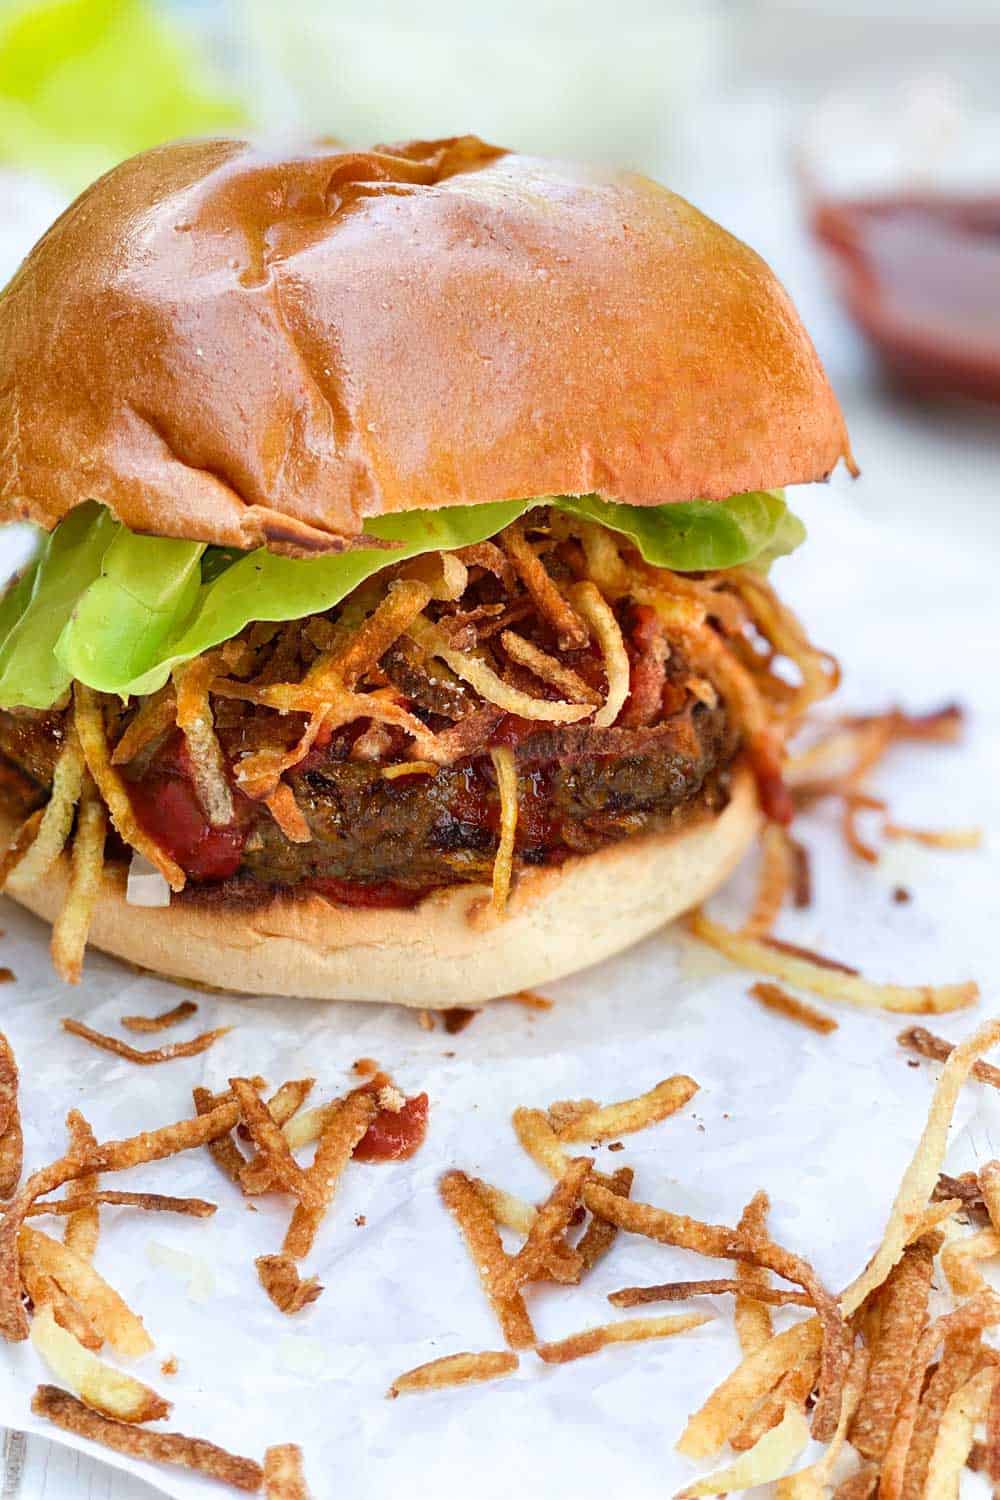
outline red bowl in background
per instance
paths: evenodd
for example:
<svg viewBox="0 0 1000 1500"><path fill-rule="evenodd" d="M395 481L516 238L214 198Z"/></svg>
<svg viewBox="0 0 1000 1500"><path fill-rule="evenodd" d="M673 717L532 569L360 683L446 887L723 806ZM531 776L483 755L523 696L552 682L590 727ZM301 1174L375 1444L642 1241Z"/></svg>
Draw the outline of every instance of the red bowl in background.
<svg viewBox="0 0 1000 1500"><path fill-rule="evenodd" d="M1000 403L1000 117L996 92L984 78L970 79L966 69L898 79L881 72L828 94L807 123L795 157L812 232L828 252L844 306L892 378L920 395L957 394Z"/></svg>

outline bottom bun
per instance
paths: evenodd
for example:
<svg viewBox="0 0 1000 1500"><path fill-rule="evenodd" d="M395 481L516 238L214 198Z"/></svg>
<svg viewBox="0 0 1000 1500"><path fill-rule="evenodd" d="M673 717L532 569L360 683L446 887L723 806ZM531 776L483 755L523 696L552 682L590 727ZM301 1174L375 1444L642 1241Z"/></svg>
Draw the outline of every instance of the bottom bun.
<svg viewBox="0 0 1000 1500"><path fill-rule="evenodd" d="M553 868L524 870L502 918L493 911L487 886L463 886L437 891L411 909L361 909L335 905L314 893L247 908L176 902L165 908L139 908L126 904L124 867L108 868L91 926L90 945L165 977L244 993L395 1003L426 1008L477 1006L495 997L543 985L615 954L703 900L727 878L755 836L760 818L752 776L741 766L733 776L730 802L720 815L707 814L676 831L634 837ZM64 855L39 887L17 895L19 903L51 922L62 906L69 864ZM0 834L13 832L11 820L0 818Z"/></svg>

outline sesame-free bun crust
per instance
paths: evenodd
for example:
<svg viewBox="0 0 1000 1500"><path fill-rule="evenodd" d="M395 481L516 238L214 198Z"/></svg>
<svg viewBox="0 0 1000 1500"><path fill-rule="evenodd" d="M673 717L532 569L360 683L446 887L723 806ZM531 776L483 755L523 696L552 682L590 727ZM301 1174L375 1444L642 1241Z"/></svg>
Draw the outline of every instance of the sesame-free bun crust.
<svg viewBox="0 0 1000 1500"><path fill-rule="evenodd" d="M49 228L0 299L0 518L28 517L49 529L81 501L96 498L136 531L301 554L341 547L362 531L367 517L416 508L586 492L638 506L706 498L821 479L850 454L844 423L815 351L782 287L759 256L683 200L642 176L506 153L470 137L356 151L315 146L290 156L231 141L179 142L130 159L96 182Z"/></svg>
<svg viewBox="0 0 1000 1500"><path fill-rule="evenodd" d="M503 920L493 914L487 887L462 887L432 895L412 910L362 910L332 905L316 895L280 900L253 910L175 903L161 910L127 906L122 868L107 873L91 929L90 944L165 977L241 992L332 999L391 1002L420 1007L477 1006L497 996L538 987L617 953L704 899L726 879L755 836L760 816L750 773L740 768L734 776L730 802L720 815L706 815L676 832L630 838L593 855L571 859L557 869L523 871ZM42 885L15 898L30 910L52 922L65 896L68 862L66 855ZM10 838L14 823L0 818L0 836Z"/></svg>

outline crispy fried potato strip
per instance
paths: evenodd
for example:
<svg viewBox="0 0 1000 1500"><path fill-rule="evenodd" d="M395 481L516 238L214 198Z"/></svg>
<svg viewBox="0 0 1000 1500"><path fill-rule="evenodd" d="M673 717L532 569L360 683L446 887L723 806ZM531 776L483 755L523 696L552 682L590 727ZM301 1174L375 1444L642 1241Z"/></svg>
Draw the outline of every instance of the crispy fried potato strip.
<svg viewBox="0 0 1000 1500"><path fill-rule="evenodd" d="M935 1035L923 1027L913 1025L898 1034L897 1039L898 1044L932 1060L946 1062L954 1050L954 1045L942 1038ZM1000 1069L979 1059L973 1066L971 1076L994 1087L1000 1088Z"/></svg>
<svg viewBox="0 0 1000 1500"><path fill-rule="evenodd" d="M879 1297L881 1315L867 1380L850 1430L850 1442L864 1458L881 1461L889 1444L901 1397L926 1317L934 1266L933 1252L926 1244L918 1242L907 1249L886 1280Z"/></svg>
<svg viewBox="0 0 1000 1500"><path fill-rule="evenodd" d="M743 935L754 937L766 936L771 933L792 888L795 875L794 860L790 840L786 829L777 823L770 822L765 825L760 838L760 865L752 910L742 928Z"/></svg>
<svg viewBox="0 0 1000 1500"><path fill-rule="evenodd" d="M480 1281L503 1331L506 1341L512 1349L533 1348L537 1341L525 1304L519 1292L504 1297L499 1288L509 1263L490 1211L471 1180L462 1171L450 1171L442 1178L439 1186L442 1200L460 1228L480 1277Z"/></svg>
<svg viewBox="0 0 1000 1500"><path fill-rule="evenodd" d="M125 1423L143 1423L162 1419L170 1413L170 1404L141 1382L101 1361L57 1323L51 1306L44 1306L34 1314L31 1329L31 1343L56 1375L92 1410Z"/></svg>
<svg viewBox="0 0 1000 1500"><path fill-rule="evenodd" d="M309 843L312 839L312 831L301 809L296 801L293 790L289 784L280 780L274 790L262 799L273 817L275 822L288 841L292 843Z"/></svg>
<svg viewBox="0 0 1000 1500"><path fill-rule="evenodd" d="M676 1446L679 1452L693 1459L707 1459L718 1453L732 1433L741 1426L756 1405L789 1369L820 1351L822 1334L818 1320L811 1318L780 1332L758 1351L748 1357L714 1390L698 1412L693 1414Z"/></svg>
<svg viewBox="0 0 1000 1500"><path fill-rule="evenodd" d="M600 1351L614 1344L668 1338L694 1329L712 1321L712 1315L705 1313L685 1313L658 1317L635 1318L589 1328L558 1341L537 1345L536 1353L546 1364L564 1364Z"/></svg>
<svg viewBox="0 0 1000 1500"><path fill-rule="evenodd" d="M6 888L16 893L25 891L42 880L63 851L73 823L74 814L81 795L85 767L83 754L75 727L71 719L53 774L51 793L43 812L34 841L7 876Z"/></svg>
<svg viewBox="0 0 1000 1500"><path fill-rule="evenodd" d="M304 1477L301 1449L295 1443L271 1446L265 1452L263 1469L265 1500L310 1500Z"/></svg>
<svg viewBox="0 0 1000 1500"><path fill-rule="evenodd" d="M195 658L174 670L173 677L176 699L176 721L185 741L196 795L209 824L218 828L231 824L234 817L234 805L225 761L215 730L209 690L219 664L215 653L210 652Z"/></svg>
<svg viewBox="0 0 1000 1500"><path fill-rule="evenodd" d="M19 1267L19 1237L26 1215L36 1201L66 1183L92 1172L112 1172L122 1170L204 1145L229 1133L239 1121L240 1107L233 1101L220 1104L199 1118L183 1120L130 1138L102 1143L93 1151L82 1157L71 1152L30 1175L9 1204L0 1225L0 1335L13 1342L28 1338L28 1324L22 1303Z"/></svg>
<svg viewBox="0 0 1000 1500"><path fill-rule="evenodd" d="M90 1410L80 1401L54 1386L42 1384L35 1392L30 1405L34 1414L45 1418L64 1430L98 1443L133 1458L181 1466L246 1492L258 1492L263 1481L261 1466L251 1460L233 1455L211 1443L179 1434L157 1432L116 1421Z"/></svg>
<svg viewBox="0 0 1000 1500"><path fill-rule="evenodd" d="M574 585L571 591L573 603L590 628L601 650L607 681L607 693L603 704L594 715L592 722L595 728L608 727L615 723L628 696L630 681L630 663L620 627L613 611L592 581L586 580Z"/></svg>
<svg viewBox="0 0 1000 1500"><path fill-rule="evenodd" d="M770 1276L765 1268L739 1261L736 1267L736 1283L738 1290L734 1307L734 1321L739 1342L744 1355L752 1353L768 1341L773 1335L772 1321L766 1303L755 1295L770 1290ZM770 1207L768 1196L759 1190L744 1208L737 1228L751 1247L767 1241L767 1218Z"/></svg>
<svg viewBox="0 0 1000 1500"><path fill-rule="evenodd" d="M67 1198L73 1208L68 1218L63 1235L64 1245L87 1261L92 1261L97 1248L100 1228L99 1210L95 1196L99 1187L99 1179L96 1173L90 1173L72 1182L68 1187ZM70 1149L76 1155L84 1155L96 1148L96 1138L91 1127L80 1111L71 1109L66 1118L70 1137ZM94 1202L84 1202L89 1197Z"/></svg>
<svg viewBox="0 0 1000 1500"><path fill-rule="evenodd" d="M729 1443L735 1452L744 1452L754 1447L761 1437L780 1422L789 1402L798 1409L804 1409L818 1381L820 1368L819 1357L810 1355L795 1364L783 1374L771 1391L766 1394L749 1415L730 1436Z"/></svg>
<svg viewBox="0 0 1000 1500"><path fill-rule="evenodd" d="M147 1050L137 1048L119 1039L97 1031L73 1018L62 1018L63 1029L101 1049L134 1063L142 1065L153 1065L177 1059L199 1055L207 1050L221 1037L229 1033L231 1027L221 1027L201 1034L185 1042L178 1042Z"/></svg>
<svg viewBox="0 0 1000 1500"><path fill-rule="evenodd" d="M535 1206L520 1198L479 1178L474 1178L472 1182L487 1205L496 1224L513 1230L524 1235L528 1235L537 1215Z"/></svg>
<svg viewBox="0 0 1000 1500"><path fill-rule="evenodd" d="M977 1267L978 1262L995 1258L1000 1255L1000 1234L990 1227L970 1236L950 1241L944 1248L941 1255L941 1265L953 1294L957 1297L964 1297L985 1289L987 1282Z"/></svg>
<svg viewBox="0 0 1000 1500"><path fill-rule="evenodd" d="M752 970L810 990L827 998L843 1001L864 1009L881 1009L914 1014L940 1013L966 1007L976 1002L980 988L973 981L959 984L908 986L868 981L860 975L846 971L846 966L830 967L801 956L786 945L777 946L773 940L750 938L718 923L699 910L688 918L689 930L736 963Z"/></svg>
<svg viewBox="0 0 1000 1500"><path fill-rule="evenodd" d="M230 1134L226 1133L206 1143L211 1156L225 1176L237 1185L241 1185L241 1175L247 1163ZM201 1086L196 1086L193 1090L193 1102L198 1116L202 1117L211 1113L216 1104L214 1097L209 1090Z"/></svg>
<svg viewBox="0 0 1000 1500"><path fill-rule="evenodd" d="M534 602L538 611L553 627L561 650L579 649L587 644L588 638L587 626L557 586L535 549L527 539L522 523L515 523L501 534L500 540L514 568Z"/></svg>
<svg viewBox="0 0 1000 1500"><path fill-rule="evenodd" d="M21 1276L24 1289L30 1299L35 1313L43 1308L50 1307L58 1325L69 1333L85 1349L98 1352L103 1346L104 1340L77 1303L60 1288L53 1278L30 1262L21 1260Z"/></svg>
<svg viewBox="0 0 1000 1500"><path fill-rule="evenodd" d="M158 737L169 732L175 726L177 708L173 684L168 683L156 693L139 701L139 707L115 745L110 759L113 766L127 764Z"/></svg>
<svg viewBox="0 0 1000 1500"><path fill-rule="evenodd" d="M141 1033L152 1033L167 1029L188 1019L196 1013L198 1008L196 1003L186 1000L165 1012L153 1017L138 1015L122 1016L120 1023L125 1029Z"/></svg>
<svg viewBox="0 0 1000 1500"><path fill-rule="evenodd" d="M867 1350L859 1347L855 1350L843 1393L842 1405L838 1424L823 1456L814 1464L778 1481L776 1488L776 1500L825 1500L831 1475L847 1438L848 1429L855 1415L865 1384L868 1368L869 1358Z"/></svg>
<svg viewBox="0 0 1000 1500"><path fill-rule="evenodd" d="M673 1075L638 1097L598 1108L588 1109L573 1117L556 1132L562 1142L599 1141L641 1130L666 1118L688 1103L698 1090L697 1082L685 1075Z"/></svg>
<svg viewBox="0 0 1000 1500"><path fill-rule="evenodd" d="M19 1236L20 1252L23 1258L51 1277L83 1310L93 1325L119 1354L127 1358L139 1358L153 1349L153 1342L139 1317L93 1267L89 1262L62 1243L35 1229L24 1225Z"/></svg>
<svg viewBox="0 0 1000 1500"><path fill-rule="evenodd" d="M980 828L928 830L886 822L883 826L883 834L888 838L909 840L929 847L948 850L962 850L979 848L983 841L983 834Z"/></svg>
<svg viewBox="0 0 1000 1500"><path fill-rule="evenodd" d="M12 1047L4 1034L0 1031L0 1196L6 1197L14 1193L20 1180L23 1163L23 1136L18 1098L19 1074Z"/></svg>
<svg viewBox="0 0 1000 1500"><path fill-rule="evenodd" d="M920 1219L933 1191L944 1156L950 1124L959 1093L976 1059L1000 1040L1000 1019L986 1023L955 1049L944 1066L935 1091L925 1128L898 1190L881 1243L865 1269L845 1292L841 1300L845 1314L851 1315L877 1286L881 1285L902 1254L911 1230Z"/></svg>
<svg viewBox="0 0 1000 1500"><path fill-rule="evenodd" d="M589 704L571 703L561 700L552 701L533 697L503 681L484 660L477 656L452 648L441 630L422 615L410 625L408 633L427 653L444 661L458 677L469 683L486 703L529 719L555 723L575 723L594 714L593 706Z"/></svg>
<svg viewBox="0 0 1000 1500"><path fill-rule="evenodd" d="M80 980L88 934L101 887L104 867L104 852L107 830L107 814L89 775L85 779L71 854L69 882L65 899L52 927L51 952L54 969L64 981L75 984Z"/></svg>
<svg viewBox="0 0 1000 1500"><path fill-rule="evenodd" d="M525 1243L496 1280L496 1291L501 1298L508 1299L526 1282L551 1276L555 1279L570 1282L578 1280L581 1270L580 1257L570 1250L563 1239L573 1213L579 1204L583 1184L593 1165L589 1158L579 1158L571 1161L548 1197L534 1216ZM557 1249L561 1252L562 1268L554 1264L552 1252Z"/></svg>
<svg viewBox="0 0 1000 1500"><path fill-rule="evenodd" d="M112 765L105 727L101 699L89 688L77 681L74 685L74 721L87 766L120 837L158 869L174 892L182 890L186 880L185 872L155 841L146 834L136 820L128 793L117 769Z"/></svg>
<svg viewBox="0 0 1000 1500"><path fill-rule="evenodd" d="M378 1106L371 1093L361 1090L351 1093L338 1108L329 1112L319 1139L315 1159L306 1176L307 1192L296 1208L284 1241L283 1252L289 1256L300 1259L309 1252L322 1219L332 1200L345 1166L373 1120Z"/></svg>
<svg viewBox="0 0 1000 1500"><path fill-rule="evenodd" d="M804 1413L789 1402L780 1422L761 1437L756 1445L744 1453L731 1465L687 1486L678 1493L674 1500L694 1500L698 1497L742 1492L779 1479L802 1451L809 1439L809 1427Z"/></svg>
<svg viewBox="0 0 1000 1500"><path fill-rule="evenodd" d="M619 1234L618 1227L593 1213L591 1219L584 1234L575 1247L581 1261L581 1275L585 1275L608 1253ZM619 1196L629 1198L634 1177L633 1168L624 1167L616 1170L608 1182L609 1190Z"/></svg>
<svg viewBox="0 0 1000 1500"><path fill-rule="evenodd" d="M997 1373L996 1368L988 1368L978 1372L951 1396L944 1411L931 1456L923 1492L924 1500L953 1500L958 1491L958 1482L972 1447L976 1424L986 1418Z"/></svg>
<svg viewBox="0 0 1000 1500"><path fill-rule="evenodd" d="M192 1197L178 1197L156 1193L138 1192L99 1189L95 1191L84 1191L77 1196L58 1199L46 1198L36 1201L27 1212L26 1218L51 1216L70 1217L87 1208L101 1205L133 1207L146 1211L173 1213L196 1218L207 1218L217 1212L218 1205L203 1199ZM7 1204L0 1202L0 1214L6 1210ZM83 1254L75 1246L71 1246L75 1254Z"/></svg>
<svg viewBox="0 0 1000 1500"><path fill-rule="evenodd" d="M562 692L568 700L600 706L604 700L600 692L593 688L576 672L520 635L509 629L500 632L500 641L511 660L527 668L540 680Z"/></svg>
<svg viewBox="0 0 1000 1500"><path fill-rule="evenodd" d="M234 1077L228 1081L237 1101L245 1124L259 1153L266 1163L273 1179L283 1190L292 1194L302 1202L313 1204L316 1198L315 1188L304 1171L294 1159L284 1135L250 1079Z"/></svg>
<svg viewBox="0 0 1000 1500"><path fill-rule="evenodd" d="M511 1350L454 1354L430 1361L396 1377L386 1394L391 1398L406 1394L503 1378L518 1369L519 1357Z"/></svg>
<svg viewBox="0 0 1000 1500"><path fill-rule="evenodd" d="M744 1282L732 1277L669 1282L656 1285L625 1287L607 1295L613 1305L626 1308L661 1301L683 1301L699 1296L727 1294L742 1297ZM765 1285L755 1286L752 1301L764 1307L798 1306L812 1308L812 1300L807 1293ZM763 1340L752 1349L746 1349L746 1354L752 1353L763 1346ZM769 1332L768 1339L774 1336Z"/></svg>
<svg viewBox="0 0 1000 1500"><path fill-rule="evenodd" d="M838 1029L838 1022L833 1018L802 1001L775 984L760 980L750 987L749 994L760 1002L766 1009L795 1021L820 1034L828 1034Z"/></svg>
<svg viewBox="0 0 1000 1500"><path fill-rule="evenodd" d="M519 811L516 759L513 752L507 745L491 748L490 754L496 779L500 805L500 837L494 862L492 882L492 902L497 913L501 915L505 912L512 880L515 842Z"/></svg>
<svg viewBox="0 0 1000 1500"><path fill-rule="evenodd" d="M992 1160L983 1165L978 1171L978 1185L993 1229L1000 1232L1000 1161Z"/></svg>

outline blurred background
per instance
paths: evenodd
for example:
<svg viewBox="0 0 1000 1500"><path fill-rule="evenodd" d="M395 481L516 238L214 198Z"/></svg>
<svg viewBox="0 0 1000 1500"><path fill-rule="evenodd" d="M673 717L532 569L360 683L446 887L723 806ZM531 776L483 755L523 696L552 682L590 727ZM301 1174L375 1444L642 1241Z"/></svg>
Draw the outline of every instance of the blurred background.
<svg viewBox="0 0 1000 1500"><path fill-rule="evenodd" d="M651 173L676 188L761 251L783 278L809 327L844 403L867 484L838 486L846 505L1000 541L1000 508L991 500L1000 483L1000 5L997 0L616 0L508 0L504 6L476 7L458 0L134 0L0 0L0 283L67 199L121 157L175 135L241 131L364 142L472 131L521 149L596 157Z"/></svg>

